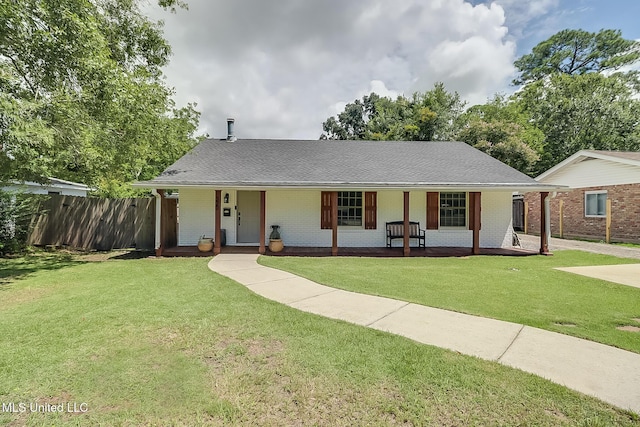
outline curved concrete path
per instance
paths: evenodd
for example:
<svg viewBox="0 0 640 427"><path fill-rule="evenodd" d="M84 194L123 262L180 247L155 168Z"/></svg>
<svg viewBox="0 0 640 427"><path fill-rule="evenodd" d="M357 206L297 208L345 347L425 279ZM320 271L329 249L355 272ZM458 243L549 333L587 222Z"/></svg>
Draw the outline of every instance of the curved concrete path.
<svg viewBox="0 0 640 427"><path fill-rule="evenodd" d="M325 286L287 272L259 265L255 254L221 254L209 261L209 268L246 286L255 293L297 309L404 336L421 343L432 345L489 360L530 372L625 409L640 413L640 354L565 335L518 324L438 309L386 298L345 291Z"/></svg>

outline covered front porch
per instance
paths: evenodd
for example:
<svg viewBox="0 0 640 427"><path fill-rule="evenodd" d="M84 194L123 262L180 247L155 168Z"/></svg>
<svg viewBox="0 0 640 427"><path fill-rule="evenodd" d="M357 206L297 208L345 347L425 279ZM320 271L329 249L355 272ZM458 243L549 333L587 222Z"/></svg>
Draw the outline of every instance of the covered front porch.
<svg viewBox="0 0 640 427"><path fill-rule="evenodd" d="M270 256L292 256L315 257L341 256L358 257L405 257L403 247L387 248L383 247L375 248L358 247L341 248L336 255L332 254L332 248L312 247L292 247L285 247L281 252L272 252L267 248L263 255ZM428 247L426 248L412 248L409 257L462 257L474 255L469 248L457 247ZM164 250L162 256L169 257L207 257L214 256L214 251L200 252L196 246L175 246ZM477 255L502 256L525 256L538 255L539 251L515 248L481 248ZM255 254L259 253L259 246L226 246L221 248L221 254L233 254L238 253Z"/></svg>
<svg viewBox="0 0 640 427"><path fill-rule="evenodd" d="M274 209L283 211L283 193L264 190L252 190L256 196L255 221L257 230L254 242L241 245L232 239L229 246L224 246L224 231L225 223L222 219L226 217L227 230L235 214L235 194L227 189L212 189L202 195L210 194L209 211L201 210L203 218L210 218L209 236L213 237L214 245L211 253L200 253L192 241L180 243L176 236L175 216L176 212L175 200L166 197L164 191L158 189L157 243L156 256L209 256L221 253L245 252L272 255L305 256L369 256L386 257L409 256L421 257L487 255L530 255L534 253L549 254L547 232L540 235L540 250L535 252L512 247L506 242L502 245L483 247L481 237L482 221L488 222L488 229L482 233L491 233L491 222L496 214L494 196L480 192L467 191L466 221L464 230L438 232L439 206L437 192L393 191L372 200L364 209L362 233L376 233L376 241L354 243L345 239L353 236L354 230L338 225L338 191L324 191L311 194L307 199L322 198L322 204L303 214L286 206L288 212L293 213L285 220L277 218ZM315 227L325 235L322 241L301 244L285 239L285 250L277 254L269 251L267 225L274 222L290 228L296 214L301 218L305 218L307 230ZM398 219L404 229L404 238L398 239L400 246L389 248L383 246L385 221ZM408 239L411 222L424 217L427 233L426 248L417 248L415 240ZM545 203L541 203L541 228L547 231ZM447 234L456 237L457 241L441 240ZM503 219L505 230L510 221L510 213ZM541 198L543 202L549 197L549 192L541 192ZM482 210L486 195L488 201L487 212ZM363 198L368 197L372 192L362 192ZM390 211L390 195L394 194ZM297 199L287 193L287 199ZM378 238L382 245L375 246ZM239 223L240 214L238 210L237 217ZM271 199L271 205L266 202Z"/></svg>

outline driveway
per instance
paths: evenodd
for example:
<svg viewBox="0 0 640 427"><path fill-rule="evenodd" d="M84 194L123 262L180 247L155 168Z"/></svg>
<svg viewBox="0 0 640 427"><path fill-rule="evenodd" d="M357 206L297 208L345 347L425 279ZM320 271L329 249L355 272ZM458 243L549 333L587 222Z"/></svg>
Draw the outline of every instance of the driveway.
<svg viewBox="0 0 640 427"><path fill-rule="evenodd" d="M588 266L578 267L555 268L558 270L564 271L585 276L604 280L634 287L640 288L640 264L625 264L621 265Z"/></svg>
<svg viewBox="0 0 640 427"><path fill-rule="evenodd" d="M633 248L603 243L598 243L554 238L550 238L549 243L549 247L551 251L564 250L580 250L589 252L615 256L625 258L631 258L640 259L640 248ZM540 236L529 235L518 233L523 249L534 250L538 250L540 246Z"/></svg>
<svg viewBox="0 0 640 427"><path fill-rule="evenodd" d="M612 265L557 268L559 270L621 284L640 288L640 264L624 264L622 265ZM614 256L624 258L640 259L640 248L633 248L608 244L604 243L599 243L551 238L549 243L550 251L569 250L580 250L589 252ZM523 248L531 250L539 248L540 240L539 236L518 234Z"/></svg>

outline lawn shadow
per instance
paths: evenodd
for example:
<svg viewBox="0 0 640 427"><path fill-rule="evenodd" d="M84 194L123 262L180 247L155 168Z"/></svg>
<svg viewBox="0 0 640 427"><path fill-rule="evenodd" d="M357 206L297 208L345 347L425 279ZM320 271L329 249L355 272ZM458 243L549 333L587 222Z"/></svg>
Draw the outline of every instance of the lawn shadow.
<svg viewBox="0 0 640 427"><path fill-rule="evenodd" d="M150 257L155 255L155 253L151 251L136 250L127 252L114 256L110 257L109 260L127 260L142 259Z"/></svg>
<svg viewBox="0 0 640 427"><path fill-rule="evenodd" d="M83 253L76 258L82 261L98 262L109 261L134 260L147 258L154 255L154 252L146 250L124 249L118 249L110 251L95 251Z"/></svg>
<svg viewBox="0 0 640 427"><path fill-rule="evenodd" d="M71 266L85 263L83 261L76 259L73 255L69 254L53 252L54 253L41 253L29 254L17 257L12 257L0 258L0 291L6 289L8 284L13 281L24 278L38 271L47 270L57 270Z"/></svg>

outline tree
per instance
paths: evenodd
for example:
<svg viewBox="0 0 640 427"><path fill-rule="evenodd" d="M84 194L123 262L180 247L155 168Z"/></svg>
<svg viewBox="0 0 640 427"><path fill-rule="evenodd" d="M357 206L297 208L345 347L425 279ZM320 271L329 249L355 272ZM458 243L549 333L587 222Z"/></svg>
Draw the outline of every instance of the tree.
<svg viewBox="0 0 640 427"><path fill-rule="evenodd" d="M161 25L149 21L140 11L138 0L26 0L4 2L0 8L0 180L43 180L50 176L80 181L98 188L103 195L117 195L129 192L125 184L136 179L154 176L198 142L194 135L200 116L192 105L177 109L171 98L174 93L162 82L162 68L168 61L170 47L162 36ZM172 9L184 4L176 0L159 0L161 6Z"/></svg>
<svg viewBox="0 0 640 427"><path fill-rule="evenodd" d="M544 80L529 84L521 91L515 95L519 106L531 117L532 121L545 135L541 158L535 168L538 173L548 169L569 156L582 149L633 151L640 151L640 102L624 76L616 74L608 76L597 73L580 75L555 74Z"/></svg>
<svg viewBox="0 0 640 427"><path fill-rule="evenodd" d="M566 29L556 34L535 46L530 54L524 55L513 63L521 74L514 82L514 84L527 84L557 73L572 75L580 75L593 72L598 73L609 70L617 70L626 65L632 64L640 59L640 42L624 39L619 30L602 30L597 33L592 33L582 30L574 30Z"/></svg>
<svg viewBox="0 0 640 427"><path fill-rule="evenodd" d="M367 124L376 113L375 105L381 98L375 92L365 96L361 100L356 99L353 103L346 104L344 111L337 115L337 119L333 117L328 118L323 124L323 129L325 133L322 134L321 139L356 140L366 138Z"/></svg>
<svg viewBox="0 0 640 427"><path fill-rule="evenodd" d="M457 138L522 172L529 174L535 174L534 166L539 159L544 137L542 132L530 123L528 116L522 112L517 103L508 101L503 95L498 94L486 104L471 107L464 113L461 119L464 123L459 130Z"/></svg>
<svg viewBox="0 0 640 427"><path fill-rule="evenodd" d="M345 110L334 117L328 118L323 124L324 133L319 138L324 139L395 140L449 140L453 137L457 121L463 110L464 104L457 93L447 92L442 83L437 83L432 90L422 93L414 93L410 99L400 95L394 100L373 93L346 105Z"/></svg>

